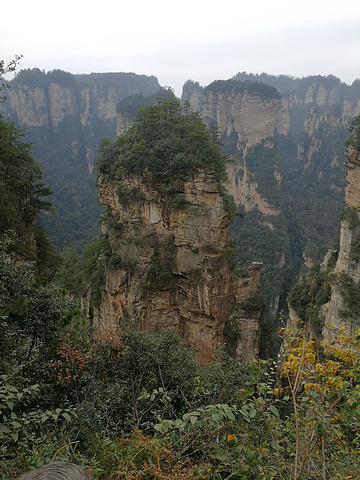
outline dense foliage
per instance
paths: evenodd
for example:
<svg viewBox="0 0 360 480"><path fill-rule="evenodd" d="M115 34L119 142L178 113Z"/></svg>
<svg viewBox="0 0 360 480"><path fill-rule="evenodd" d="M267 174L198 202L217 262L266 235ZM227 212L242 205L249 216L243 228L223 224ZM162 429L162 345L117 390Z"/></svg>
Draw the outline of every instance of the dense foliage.
<svg viewBox="0 0 360 480"><path fill-rule="evenodd" d="M347 144L348 143L352 144L355 149L360 150L360 115L358 115L352 122L349 128L349 132L351 133L350 139L349 137Z"/></svg>
<svg viewBox="0 0 360 480"><path fill-rule="evenodd" d="M131 95L125 98L117 104L116 109L117 113L125 116L127 120L134 121L138 114L140 110L151 104L155 102L157 98L161 98L168 99L174 96L172 90L164 88L162 88L157 91L149 95L145 95L141 93L135 95Z"/></svg>
<svg viewBox="0 0 360 480"><path fill-rule="evenodd" d="M1 196L0 213L1 217L0 238L0 433L0 470L9 462L15 461L18 451L26 452L43 439L45 435L45 424L59 417L60 408L57 412L41 411L31 403L39 404L41 400L40 388L35 379L42 376L39 370L49 357L61 330L70 319L69 313L74 307L64 291L49 282L55 275L58 262L53 253L53 248L43 227L35 223L41 210L49 210L51 203L45 199L52 191L42 182L42 173L38 165L30 154L30 146L22 141L24 133L9 122L0 117L0 186ZM0 74L4 72L4 65L0 62ZM66 418L70 418L65 410L61 410ZM16 378L17 386L13 385Z"/></svg>
<svg viewBox="0 0 360 480"><path fill-rule="evenodd" d="M46 282L43 277L38 277L39 273L35 262L27 261L18 262L15 256L7 251L13 251L11 238L7 236L2 236L0 247L0 302L1 328L2 334L0 342L1 350L0 357L3 371L15 371L20 367L26 370L35 364L41 346L48 347L53 340L57 338L60 330L64 325L62 317L71 309L72 304L62 289Z"/></svg>
<svg viewBox="0 0 360 480"><path fill-rule="evenodd" d="M15 55L15 58L12 60L7 64L5 64L5 61L0 59L0 91L2 91L1 95L0 96L0 103L5 101L7 96L3 93L10 88L10 85L6 82L5 81L3 77L8 73L13 72L15 71L18 63L22 57L22 55Z"/></svg>
<svg viewBox="0 0 360 480"><path fill-rule="evenodd" d="M44 443L45 437L51 442L49 433L53 432L54 437L60 433L55 421L61 416L64 420L70 419L66 406L52 410L51 400L44 398L43 371L47 361L51 359L56 350L61 333L66 324L70 322L75 305L65 294L63 289L48 282L41 268L33 261L26 260L23 256L19 258L18 245L19 241L15 233L11 232L0 237L0 407L0 472L5 468L8 474L12 477L17 461L24 462L29 451ZM9 478L3 473L2 478Z"/></svg>
<svg viewBox="0 0 360 480"><path fill-rule="evenodd" d="M279 146L282 156L287 158L287 161L282 182L284 207L304 230L306 245L305 254L309 256L313 261L320 262L333 242L338 242L340 229L340 215L344 205L345 172L343 163L344 153L344 145L346 137L346 129L336 127L327 132L326 119L320 114L316 117L319 122L318 136L322 139L321 143L311 155L311 162L307 161L309 152L313 147L312 139L303 136L302 145L305 150L301 161L294 155L287 153L288 146L282 141L285 139L279 139Z"/></svg>
<svg viewBox="0 0 360 480"><path fill-rule="evenodd" d="M168 480L173 479L286 479L307 480L318 478L325 480L355 478L359 467L360 453L358 448L360 399L357 384L360 374L358 337L342 339L342 347L335 348L324 345L320 356L317 341L308 341L308 331L282 331L285 351L280 365L260 362L246 366L219 352L210 366L200 366L192 353L181 346L181 338L175 330L165 330L158 336L111 327L96 336L88 338L72 330L60 341L51 358L38 359L38 371L42 372L41 380L35 373L25 381L19 374L1 375L0 398L2 421L0 436L2 478L6 479L55 459L72 461L90 469L94 478L104 479L127 478Z"/></svg>
<svg viewBox="0 0 360 480"><path fill-rule="evenodd" d="M41 219L58 251L69 246L76 248L78 252L82 253L85 247L100 230L98 222L102 212L95 186L95 178L89 174L89 167L86 161L87 147L84 133L79 123L66 116L56 130L47 125L27 129L27 137L33 141L33 152L42 168L47 182L56 188L51 198L56 210L54 215L42 215Z"/></svg>
<svg viewBox="0 0 360 480"><path fill-rule="evenodd" d="M49 187L45 186L39 166L30 154L30 144L21 141L25 134L12 123L7 122L0 118L0 135L1 201L1 219L0 223L1 233L7 230L14 225L19 225L19 228L32 225L38 214L40 209L44 209L48 210L50 206L50 202L45 201L44 198L52 193ZM18 231L19 235L23 232Z"/></svg>
<svg viewBox="0 0 360 480"><path fill-rule="evenodd" d="M30 144L23 142L24 132L16 127L12 122L6 122L0 115L0 236L11 230L14 241L10 243L12 251L22 258L36 261L39 273L49 276L53 276L55 267L52 246L45 230L37 221L40 213L51 209L51 204L46 198L52 193L49 187L45 185L40 167L30 153Z"/></svg>
<svg viewBox="0 0 360 480"><path fill-rule="evenodd" d="M284 161L277 148L267 142L263 141L250 149L245 158L246 165L250 172L257 186L258 193L264 197L269 204L277 208L281 206L283 198L283 194L281 190L279 181L276 179L276 175L281 177L284 172Z"/></svg>
<svg viewBox="0 0 360 480"><path fill-rule="evenodd" d="M214 93L223 92L245 93L246 92L251 95L258 96L262 99L265 100L279 99L281 96L277 89L263 83L251 81L247 81L241 82L234 80L217 80L206 87L205 91L214 92Z"/></svg>
<svg viewBox="0 0 360 480"><path fill-rule="evenodd" d="M98 168L101 173L108 173L121 177L122 170L131 175L145 175L150 172L152 182L163 183L170 187L177 180L186 180L191 173L201 169L211 170L215 171L218 181L223 182L226 178L226 170L227 158L222 154L217 141L217 132L207 129L199 114L190 111L190 106L186 102L182 107L176 97L166 99L158 98L155 103L142 109L131 127L126 134L117 138L112 144L102 145L98 159Z"/></svg>
<svg viewBox="0 0 360 480"><path fill-rule="evenodd" d="M331 292L330 272L334 265L330 265L326 268L322 268L319 264L315 264L310 270L306 277L300 280L291 290L288 296L288 301L290 305L296 313L301 321L306 322L310 322L311 329L317 336L321 337L323 325L323 321L319 316L320 309L324 304L330 300Z"/></svg>

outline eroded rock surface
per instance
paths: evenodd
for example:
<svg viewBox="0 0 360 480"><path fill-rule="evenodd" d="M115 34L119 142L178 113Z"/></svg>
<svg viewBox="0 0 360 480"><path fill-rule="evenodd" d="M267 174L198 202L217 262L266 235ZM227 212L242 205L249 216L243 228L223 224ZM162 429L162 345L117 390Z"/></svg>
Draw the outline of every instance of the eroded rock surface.
<svg viewBox="0 0 360 480"><path fill-rule="evenodd" d="M348 303L354 301L350 292L354 292L360 281L360 264L358 256L356 252L359 241L360 227L360 191L359 187L360 175L360 152L350 144L347 149L346 154L346 179L349 183L345 189L345 214L341 223L340 240L340 248L337 262L334 271L335 276L333 282L330 300L322 308L322 317L324 321L323 334L324 343L337 343L343 335L353 335L358 327L360 319L360 312L353 309Z"/></svg>
<svg viewBox="0 0 360 480"><path fill-rule="evenodd" d="M98 187L101 200L107 207L108 220L104 227L110 239L113 258L105 272L106 284L100 307L95 313L95 322L99 329L115 323L130 322L140 329L149 332L157 332L164 328L175 326L183 332L186 344L197 349L199 361L206 362L211 360L213 352L226 342L224 327L232 312L236 294L236 286L231 263L229 241L229 213L213 173L200 171L184 182L178 182L176 198L172 199L158 185L150 188L143 177L125 176L119 179L100 176ZM252 318L250 312L242 312L243 345L238 344L238 357L243 359L258 356L259 316ZM119 202L118 189L119 182L128 189L133 189L134 199ZM245 287L242 295L250 294L257 287L259 275L255 275L250 286ZM176 199L182 205L174 205Z"/></svg>
<svg viewBox="0 0 360 480"><path fill-rule="evenodd" d="M106 270L106 289L98 315L98 323L103 326L129 319L142 329L153 333L166 327L178 326L184 333L187 343L199 350L199 358L204 361L210 358L216 348L224 343L223 329L232 309L233 283L231 264L225 253L229 243L229 216L212 173L198 172L190 180L177 185L183 208L175 208L165 193L156 188L149 189L141 177L128 177L121 180L122 184L137 190L137 199L121 204L117 194L117 184L102 176L98 185L101 201L108 207L108 215L117 223L108 228L112 249L119 262L118 267ZM116 228L121 230L121 235L115 235Z"/></svg>

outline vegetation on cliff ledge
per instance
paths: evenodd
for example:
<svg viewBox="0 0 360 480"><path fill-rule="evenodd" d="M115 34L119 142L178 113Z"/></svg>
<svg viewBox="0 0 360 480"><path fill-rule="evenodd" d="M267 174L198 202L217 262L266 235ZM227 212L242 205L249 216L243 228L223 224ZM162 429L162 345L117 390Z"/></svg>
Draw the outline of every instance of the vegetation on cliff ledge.
<svg viewBox="0 0 360 480"><path fill-rule="evenodd" d="M320 338L322 333L324 319L319 314L322 306L329 301L331 294L331 282L330 273L334 265L330 265L326 268L321 268L320 264L315 264L310 270L309 274L292 288L287 298L289 304L294 310L302 322L306 322L310 321L310 325L312 332Z"/></svg>
<svg viewBox="0 0 360 480"><path fill-rule="evenodd" d="M229 159L222 154L218 141L217 129L207 128L199 114L192 112L187 102L182 105L174 96L167 99L159 98L153 104L141 109L133 125L126 134L118 138L112 144L108 139L104 139L99 146L99 155L97 165L100 173L121 176L123 172L133 175L145 176L155 183L162 183L170 187L177 180L186 180L190 174L202 169L213 170L220 185L226 178L226 165Z"/></svg>
<svg viewBox="0 0 360 480"><path fill-rule="evenodd" d="M356 116L358 117L355 117L351 124L349 128L349 131L351 134L350 138L347 141L347 145L351 144L356 149L360 151L360 115Z"/></svg>
<svg viewBox="0 0 360 480"><path fill-rule="evenodd" d="M221 92L222 93L231 91L235 93L243 93L247 92L249 95L258 96L263 100L281 99L281 95L278 90L274 87L265 84L260 82L248 81L240 82L232 79L230 80L218 80L213 82L207 86L205 90L210 92L217 93Z"/></svg>

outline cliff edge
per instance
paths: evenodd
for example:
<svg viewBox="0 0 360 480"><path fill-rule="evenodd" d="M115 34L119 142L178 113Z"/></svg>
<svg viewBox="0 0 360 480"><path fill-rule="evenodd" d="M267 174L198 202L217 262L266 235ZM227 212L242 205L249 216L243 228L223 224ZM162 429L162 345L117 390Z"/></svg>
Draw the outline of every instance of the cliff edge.
<svg viewBox="0 0 360 480"><path fill-rule="evenodd" d="M360 198L360 147L359 142L360 126L360 117L356 117L351 128L353 135L348 141L345 154L346 178L348 184L345 190L345 208L341 217L340 246L339 253L333 275L331 297L329 301L323 305L321 312L324 324L322 335L325 343L336 343L342 335L352 336L358 327L360 320L360 304L359 300L360 286Z"/></svg>

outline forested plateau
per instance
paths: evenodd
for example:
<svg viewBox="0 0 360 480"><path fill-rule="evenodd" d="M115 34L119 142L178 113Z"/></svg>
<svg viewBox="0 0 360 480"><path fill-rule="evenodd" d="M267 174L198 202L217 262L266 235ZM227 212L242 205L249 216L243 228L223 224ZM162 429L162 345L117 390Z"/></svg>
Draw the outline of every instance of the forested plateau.
<svg viewBox="0 0 360 480"><path fill-rule="evenodd" d="M72 75L59 71L46 73L36 69L19 72L11 83L1 110L0 158L1 162L0 341L0 473L5 480L57 459L85 466L93 478L176 479L355 479L359 470L360 400L358 382L360 373L358 329L359 241L359 196L360 81L349 87L333 76L300 78L239 73L229 80L216 81L204 88L190 80L184 86L181 102L169 89L162 89L156 78L127 74Z"/></svg>

